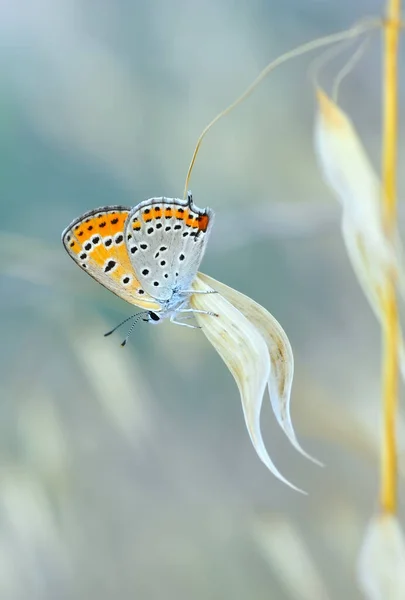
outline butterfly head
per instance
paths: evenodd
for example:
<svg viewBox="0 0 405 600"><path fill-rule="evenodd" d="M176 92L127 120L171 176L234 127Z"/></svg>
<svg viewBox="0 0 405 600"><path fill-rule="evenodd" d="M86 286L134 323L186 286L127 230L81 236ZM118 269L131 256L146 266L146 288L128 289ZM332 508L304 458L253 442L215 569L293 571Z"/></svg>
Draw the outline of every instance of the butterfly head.
<svg viewBox="0 0 405 600"><path fill-rule="evenodd" d="M157 323L161 322L162 319L161 318L157 313L152 311L148 311L146 318L143 319L143 320L153 324L157 324Z"/></svg>

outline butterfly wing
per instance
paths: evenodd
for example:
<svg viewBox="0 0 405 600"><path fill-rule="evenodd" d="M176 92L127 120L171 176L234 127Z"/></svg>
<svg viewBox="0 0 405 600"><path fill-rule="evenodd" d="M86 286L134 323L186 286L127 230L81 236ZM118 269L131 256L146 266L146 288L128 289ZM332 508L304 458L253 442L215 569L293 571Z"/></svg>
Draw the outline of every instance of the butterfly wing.
<svg viewBox="0 0 405 600"><path fill-rule="evenodd" d="M143 288L136 276L128 254L126 239L124 232L126 220L131 210L120 206L111 206L93 210L86 213L71 223L62 233L62 242L68 253L77 264L98 282L121 298L134 305L155 311L159 311L161 307Z"/></svg>
<svg viewBox="0 0 405 600"><path fill-rule="evenodd" d="M193 204L191 194L187 200L160 198L153 198L140 203L130 213L126 222L125 236L133 235L129 242L129 256L137 278L146 292L162 302L171 298L174 291L189 290L192 282L196 275L204 253L213 222L214 213L210 208L200 209Z"/></svg>

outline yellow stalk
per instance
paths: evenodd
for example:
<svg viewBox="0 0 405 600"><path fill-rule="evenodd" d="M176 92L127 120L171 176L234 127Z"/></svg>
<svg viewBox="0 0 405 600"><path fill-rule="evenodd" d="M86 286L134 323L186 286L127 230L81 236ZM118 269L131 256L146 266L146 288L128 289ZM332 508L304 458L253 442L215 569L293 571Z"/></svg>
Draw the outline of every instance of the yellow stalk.
<svg viewBox="0 0 405 600"><path fill-rule="evenodd" d="M396 295L396 281L393 273L384 291L383 301L385 320L383 331L383 433L381 463L381 483L380 498L381 508L384 513L392 514L396 512L397 504L397 470L396 447L396 419L398 388L398 315ZM387 13L384 28L384 86L383 143L383 212L385 229L388 236L392 236L396 222L396 176L397 154L397 114L398 110L397 87L397 52L400 27L400 0L387 0Z"/></svg>

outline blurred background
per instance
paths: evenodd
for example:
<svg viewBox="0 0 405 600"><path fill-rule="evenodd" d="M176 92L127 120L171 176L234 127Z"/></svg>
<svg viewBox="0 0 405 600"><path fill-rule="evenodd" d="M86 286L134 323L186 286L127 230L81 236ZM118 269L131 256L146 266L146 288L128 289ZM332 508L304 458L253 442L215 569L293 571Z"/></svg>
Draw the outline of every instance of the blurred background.
<svg viewBox="0 0 405 600"><path fill-rule="evenodd" d="M269 400L264 403L262 423L269 454L286 477L310 493L306 498L278 482L258 460L245 429L238 391L231 376L202 333L166 323L154 328L140 322L124 351L119 344L126 330L104 340L103 333L134 312L131 307L105 290L74 265L60 243L61 230L84 211L110 204L132 205L151 196L180 197L196 139L205 125L243 90L269 61L298 44L345 28L364 16L382 14L382 3L376 0L179 0L146 2L123 0L1 0L0 153L2 220L0 226L0 597L4 600L102 599L254 599L293 600L360 599L355 582L355 564L367 522L377 507L380 382L380 338L378 326L355 280L340 236L339 207L320 179L312 147L314 93L308 73L315 54L294 60L272 74L243 105L217 124L204 140L190 184L197 206L214 208L217 219L201 270L248 295L270 310L286 329L295 352L296 370L292 401L293 420L303 446L327 465L321 470L293 451L272 417ZM352 117L377 169L380 161L380 35L376 33L360 63L341 87L340 104ZM353 51L351 47L322 71L321 80L326 90ZM400 186L405 184L405 171L400 169Z"/></svg>

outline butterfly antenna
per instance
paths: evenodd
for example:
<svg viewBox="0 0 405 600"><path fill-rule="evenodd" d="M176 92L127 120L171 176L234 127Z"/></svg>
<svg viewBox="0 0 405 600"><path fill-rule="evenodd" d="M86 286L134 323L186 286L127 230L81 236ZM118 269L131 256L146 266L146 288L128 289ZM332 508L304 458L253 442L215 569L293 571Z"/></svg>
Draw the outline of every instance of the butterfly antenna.
<svg viewBox="0 0 405 600"><path fill-rule="evenodd" d="M133 315L132 315L124 320L110 331L104 334L104 337L106 337L110 335L116 331L117 329L130 320L135 318L145 313L143 310L141 313L137 313Z"/></svg>
<svg viewBox="0 0 405 600"><path fill-rule="evenodd" d="M147 310L146 312L138 313L136 316L136 318L132 324L125 338L121 344L121 345L123 348L126 344L131 334L139 320L142 316L149 313Z"/></svg>

